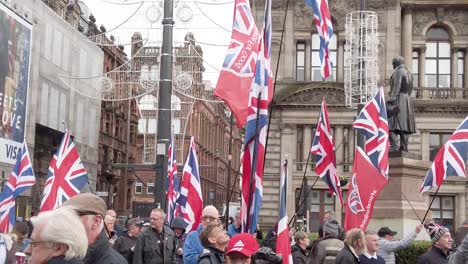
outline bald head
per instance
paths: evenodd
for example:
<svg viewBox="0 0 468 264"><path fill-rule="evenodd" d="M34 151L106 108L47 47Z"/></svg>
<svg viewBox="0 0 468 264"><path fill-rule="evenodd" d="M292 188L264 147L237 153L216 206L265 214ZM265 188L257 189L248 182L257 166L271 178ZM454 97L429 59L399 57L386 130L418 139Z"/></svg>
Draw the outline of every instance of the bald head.
<svg viewBox="0 0 468 264"><path fill-rule="evenodd" d="M205 227L210 224L219 224L219 213L217 209L213 206L212 205L208 205L203 209L202 216L202 225Z"/></svg>

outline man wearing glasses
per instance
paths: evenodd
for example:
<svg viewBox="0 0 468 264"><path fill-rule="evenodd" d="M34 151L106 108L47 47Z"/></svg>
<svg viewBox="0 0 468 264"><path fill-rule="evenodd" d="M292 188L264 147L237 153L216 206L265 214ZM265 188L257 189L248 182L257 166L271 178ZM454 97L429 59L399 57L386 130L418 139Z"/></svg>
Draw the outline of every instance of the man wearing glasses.
<svg viewBox="0 0 468 264"><path fill-rule="evenodd" d="M184 245L183 252L183 258L185 264L197 264L200 256L203 252L204 248L200 240L200 234L204 228L211 224L219 224L219 213L217 209L212 205L208 205L203 209L201 223L196 230L193 231L188 234Z"/></svg>
<svg viewBox="0 0 468 264"><path fill-rule="evenodd" d="M175 260L176 252L175 237L173 231L169 227L164 225L165 213L160 207L152 210L150 217L151 228L146 229L138 238L135 247L133 261L134 264L154 264L171 263Z"/></svg>
<svg viewBox="0 0 468 264"><path fill-rule="evenodd" d="M69 207L75 211L80 217L80 219L85 228L88 240L88 249L84 263L87 264L101 263L126 264L127 262L124 257L119 254L118 252L111 248L107 238L106 232L104 229L104 218L107 212L106 204L102 198L90 193L82 193L75 196L63 203L62 207Z"/></svg>
<svg viewBox="0 0 468 264"><path fill-rule="evenodd" d="M54 263L69 264L82 264L87 252L88 243L85 229L76 213L71 208L66 207L55 210L42 213L38 216L30 219L34 225L34 229L31 236L31 241L25 253L31 254L31 259L30 264L41 264L46 263L50 264Z"/></svg>

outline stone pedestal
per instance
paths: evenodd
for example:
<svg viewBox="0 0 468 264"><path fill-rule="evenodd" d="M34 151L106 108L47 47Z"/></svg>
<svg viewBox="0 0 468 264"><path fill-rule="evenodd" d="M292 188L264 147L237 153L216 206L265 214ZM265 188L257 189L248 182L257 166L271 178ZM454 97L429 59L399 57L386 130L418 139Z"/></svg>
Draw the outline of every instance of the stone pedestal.
<svg viewBox="0 0 468 264"><path fill-rule="evenodd" d="M400 239L410 232L414 231L416 225L420 223L419 218L423 218L428 206L422 193L419 192L420 186L431 164L429 161L423 161L415 154L403 152L398 152L389 154L389 181L380 194L375 204L373 215L372 219L368 227L369 230L377 230L383 226L387 226L393 230L398 231L396 238ZM417 238L420 240L429 240L427 232L421 231ZM427 219L431 218L430 212Z"/></svg>

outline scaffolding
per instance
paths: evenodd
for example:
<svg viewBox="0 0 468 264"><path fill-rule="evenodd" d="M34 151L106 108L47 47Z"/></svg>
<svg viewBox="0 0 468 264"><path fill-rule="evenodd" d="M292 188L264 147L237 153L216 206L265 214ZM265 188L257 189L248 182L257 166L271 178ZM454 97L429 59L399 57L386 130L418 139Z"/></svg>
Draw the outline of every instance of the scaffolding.
<svg viewBox="0 0 468 264"><path fill-rule="evenodd" d="M378 24L377 13L370 11L356 11L346 15L345 34L346 32L345 57L345 90L346 106L350 108L357 108L359 104L364 104L372 98L377 91L377 83L379 78L378 61L378 46L379 42L377 34Z"/></svg>

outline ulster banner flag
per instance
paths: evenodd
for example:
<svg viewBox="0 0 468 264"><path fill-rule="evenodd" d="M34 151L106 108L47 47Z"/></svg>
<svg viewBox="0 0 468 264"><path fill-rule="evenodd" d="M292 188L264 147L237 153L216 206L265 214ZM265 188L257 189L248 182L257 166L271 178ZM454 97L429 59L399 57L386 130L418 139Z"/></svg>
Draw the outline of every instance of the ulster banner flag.
<svg viewBox="0 0 468 264"><path fill-rule="evenodd" d="M385 176L373 166L368 156L367 156L360 147L356 148L355 157L353 168L353 174L348 191L348 195L346 203L345 225L345 229L349 230L353 228L360 228L365 232L373 213L373 208L376 200L380 192L387 183Z"/></svg>

